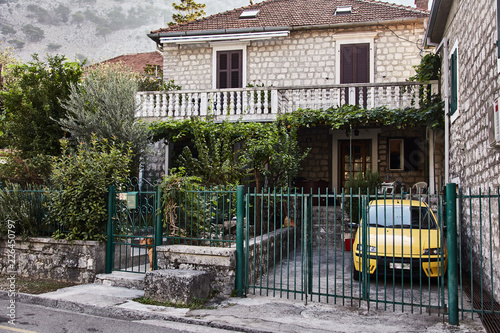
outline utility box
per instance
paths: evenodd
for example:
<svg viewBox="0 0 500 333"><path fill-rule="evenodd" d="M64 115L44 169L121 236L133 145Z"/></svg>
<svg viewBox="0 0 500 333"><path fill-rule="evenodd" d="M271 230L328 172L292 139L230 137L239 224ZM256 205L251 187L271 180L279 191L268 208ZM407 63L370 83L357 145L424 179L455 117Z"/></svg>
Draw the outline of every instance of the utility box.
<svg viewBox="0 0 500 333"><path fill-rule="evenodd" d="M119 193L119 199L126 202L127 209L137 209L138 201L138 192L123 192Z"/></svg>

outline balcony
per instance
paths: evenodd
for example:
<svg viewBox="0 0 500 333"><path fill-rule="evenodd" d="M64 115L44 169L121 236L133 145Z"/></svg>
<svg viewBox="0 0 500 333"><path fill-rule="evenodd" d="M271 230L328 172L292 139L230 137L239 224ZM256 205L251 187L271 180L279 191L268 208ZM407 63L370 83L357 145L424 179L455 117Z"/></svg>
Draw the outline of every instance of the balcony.
<svg viewBox="0 0 500 333"><path fill-rule="evenodd" d="M275 120L277 116L300 109L326 109L348 104L355 105L360 105L368 109L383 106L393 109L412 107L419 108L422 102L421 86L430 85L432 94L438 93L438 80L426 84L415 82L370 83L362 84L347 84L305 87L266 87L231 89L195 91L182 90L157 92L141 92L137 95L140 103L140 107L135 116L147 120L186 119L184 118L213 116L215 120L234 120L267 122Z"/></svg>

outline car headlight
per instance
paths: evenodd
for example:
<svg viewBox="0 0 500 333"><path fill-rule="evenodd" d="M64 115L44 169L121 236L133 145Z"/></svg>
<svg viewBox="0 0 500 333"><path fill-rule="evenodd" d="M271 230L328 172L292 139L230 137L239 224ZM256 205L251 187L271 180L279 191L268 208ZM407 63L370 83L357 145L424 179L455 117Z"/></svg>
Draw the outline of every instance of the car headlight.
<svg viewBox="0 0 500 333"><path fill-rule="evenodd" d="M428 249L424 249L423 251L423 255L439 255L441 253L441 249L439 248L432 248Z"/></svg>
<svg viewBox="0 0 500 333"><path fill-rule="evenodd" d="M367 246L368 253L369 252L371 252L376 253L377 251L375 246ZM357 247L357 249L361 254L363 246L362 244L358 244Z"/></svg>

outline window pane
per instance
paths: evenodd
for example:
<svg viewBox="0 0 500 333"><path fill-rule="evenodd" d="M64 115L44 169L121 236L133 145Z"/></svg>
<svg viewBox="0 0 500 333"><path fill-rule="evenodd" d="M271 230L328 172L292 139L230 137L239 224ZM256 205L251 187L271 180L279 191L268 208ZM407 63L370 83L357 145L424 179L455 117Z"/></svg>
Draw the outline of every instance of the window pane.
<svg viewBox="0 0 500 333"><path fill-rule="evenodd" d="M226 53L219 53L219 69L222 70L227 70L228 68L228 54Z"/></svg>
<svg viewBox="0 0 500 333"><path fill-rule="evenodd" d="M403 164L403 139L390 139L389 142L389 147L388 151L389 157L389 169L394 170L402 170L404 165Z"/></svg>

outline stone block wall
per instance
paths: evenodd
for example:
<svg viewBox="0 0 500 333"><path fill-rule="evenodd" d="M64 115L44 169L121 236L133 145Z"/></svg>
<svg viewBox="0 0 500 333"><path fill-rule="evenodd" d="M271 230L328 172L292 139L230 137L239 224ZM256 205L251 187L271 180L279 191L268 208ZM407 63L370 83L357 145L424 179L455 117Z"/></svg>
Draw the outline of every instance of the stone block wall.
<svg viewBox="0 0 500 333"><path fill-rule="evenodd" d="M426 133L425 129L404 129L384 128L382 132L379 134L378 157L379 158L378 169L379 173L383 180L385 180L387 175L389 176L389 180L390 182L398 180L402 181L406 186L406 190L409 190L414 183L424 181L428 183L428 167L427 163L428 159L428 142L426 139ZM405 155L416 156L421 159L421 163L418 167L414 167L410 170L389 170L388 153L388 140L394 138L404 138L412 140L417 146L413 147L414 151L408 154L407 151L409 147L404 146ZM405 160L404 163L407 168L409 163L414 161Z"/></svg>
<svg viewBox="0 0 500 333"><path fill-rule="evenodd" d="M488 110L493 107L494 100L500 96L500 77L497 62L498 48L496 44L497 34L496 0L480 0L476 1L455 1L451 7L444 37L448 38L449 53L457 51L458 75L458 110L450 121L450 160L449 165L450 181L456 183L467 192L469 188L476 194L481 190L485 193L491 188L495 191L500 184L500 149L489 147L489 132L490 128ZM473 271L478 281L480 272L484 272L483 281L487 290L492 291L496 300L500 302L500 269L491 270L488 266L491 258L495 264L500 259L500 247L498 235L499 216L497 207L492 207L492 213L480 209L477 203L470 204L465 200L462 212L464 230L472 230L472 232L464 232L462 242L467 249L468 260L474 263ZM480 222L492 221L493 230L486 226L481 227ZM442 68L443 73L449 69ZM483 233L478 232L483 227ZM491 246L489 240L491 236L492 241Z"/></svg>
<svg viewBox="0 0 500 333"><path fill-rule="evenodd" d="M51 238L38 238L32 237L25 240L16 237L14 247L15 259L14 270L9 266L8 253L13 248L7 247L8 243L7 239L0 239L0 256L5 259L0 262L0 271L3 275L14 271L19 276L28 277L32 279L37 279L41 278L80 283L93 283L97 274L104 273L105 267L105 243L101 243L96 241L77 241L55 240Z"/></svg>
<svg viewBox="0 0 500 333"><path fill-rule="evenodd" d="M413 66L418 65L420 61L420 47L424 32L423 21L415 21L397 25L334 29L293 30L288 37L249 42L247 46L247 60L246 64L247 76L247 83L274 87L293 86L326 85L339 82L336 77L336 35L372 32L377 32L374 42L374 59L369 66L374 66L374 82L404 81L414 74ZM168 80L172 79L185 90L200 90L213 89L213 49L209 44L199 44L189 45L164 45L164 77ZM342 39L342 43L357 43L354 36L351 42Z"/></svg>
<svg viewBox="0 0 500 333"><path fill-rule="evenodd" d="M198 270L206 272L210 275L211 285L212 290L218 291L220 296L226 297L230 297L235 289L236 263L236 247L223 248L183 245L165 245L156 247L157 253L157 265L158 269ZM277 249L285 249L288 247L292 250L295 244L288 240L296 240L298 245L299 238L294 236L295 228L282 228L265 235L260 236L250 239L248 246L249 248L249 280L252 284L255 279L266 273L267 268L273 268L275 264L279 264L279 257L280 253Z"/></svg>
<svg viewBox="0 0 500 333"><path fill-rule="evenodd" d="M328 127L317 127L313 128L306 128L300 129L298 136L299 144L303 152L308 148L312 148L311 149L307 157L301 162L301 170L299 171L298 178L313 181L319 181L323 180L328 182L330 178L331 162L332 158L331 157L332 151L331 146L332 142Z"/></svg>
<svg viewBox="0 0 500 333"><path fill-rule="evenodd" d="M235 288L236 258L236 248L222 248L198 246L180 245L164 245L156 248L157 254L157 265L158 269L200 270L210 273L212 281L212 290L218 291L222 296L229 297Z"/></svg>

